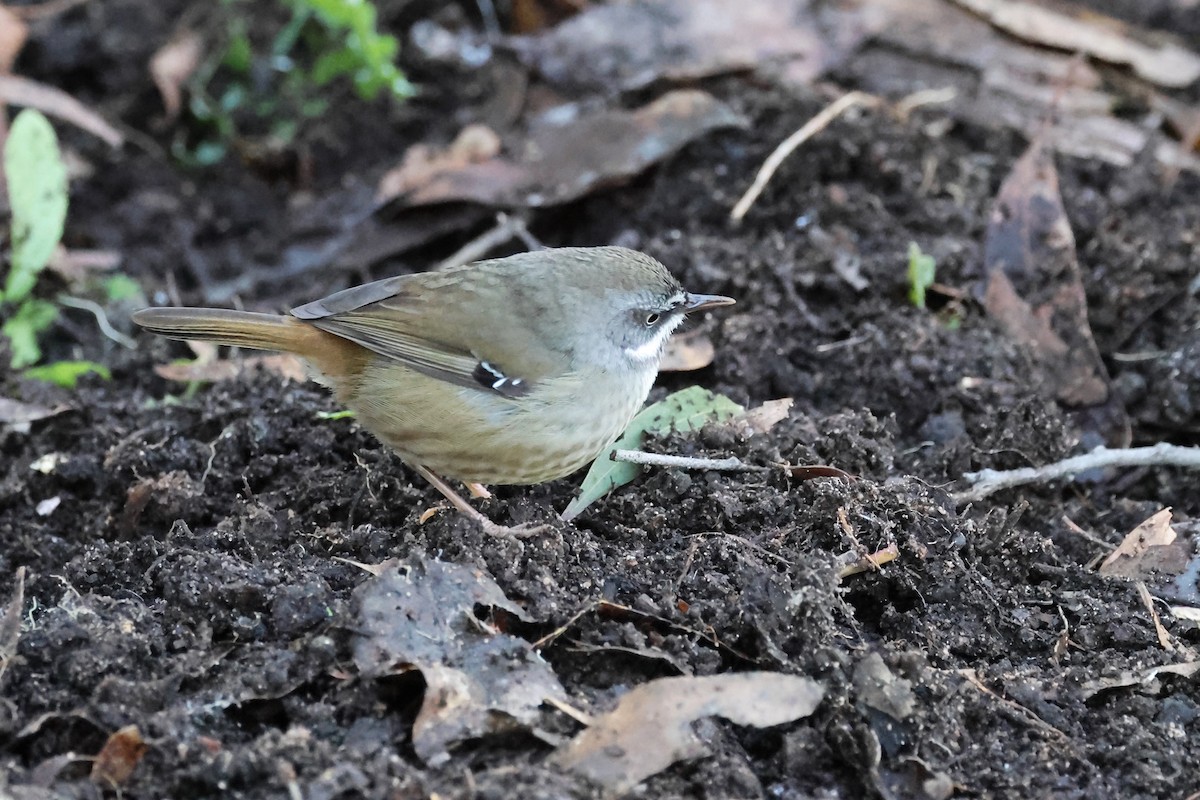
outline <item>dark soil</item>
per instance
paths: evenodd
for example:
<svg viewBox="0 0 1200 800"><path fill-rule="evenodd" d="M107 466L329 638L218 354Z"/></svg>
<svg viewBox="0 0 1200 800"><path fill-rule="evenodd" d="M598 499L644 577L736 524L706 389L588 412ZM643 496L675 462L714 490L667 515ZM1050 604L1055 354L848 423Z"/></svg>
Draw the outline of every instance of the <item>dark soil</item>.
<svg viewBox="0 0 1200 800"><path fill-rule="evenodd" d="M97 336L87 314L70 312L49 341L50 358L84 356L110 365L113 379L85 378L72 394L7 374L2 395L71 410L0 438L0 603L7 602L19 566L27 569L19 643L0 679L0 797L111 796L88 780L89 763L60 756L97 753L113 730L135 724L150 747L122 791L128 797L286 797L292 781L304 798L544 798L601 796L601 790L548 764L549 746L531 734L494 735L462 745L441 768L423 765L409 742L423 683L360 679L351 661L352 591L370 577L353 564L436 558L482 568L534 620L518 630L530 642L568 625L542 652L577 706L599 714L627 689L662 676L762 669L812 676L828 693L813 718L762 730L714 720L698 728L714 755L676 765L645 783L644 797L921 797L923 780L946 775L963 797L1183 798L1200 789L1200 682L1175 675L1093 693L1089 683L1181 660L1163 649L1133 583L1099 577L1089 563L1156 510L1172 506L1177 522L1200 518L1195 476L1173 469L1139 469L1004 493L965 507L950 497L964 471L1048 463L1079 450L1083 433L1034 377L1031 360L972 300L992 197L1027 143L1015 135L966 125L934 126L935 109L901 122L880 111L845 117L790 157L741 226L729 225L728 211L772 148L828 102L819 92L786 92L742 76L704 85L750 119L749 128L710 135L628 185L534 217L530 230L548 245L624 243L659 257L691 290L734 295L739 303L701 323L718 346L714 365L697 373L662 375L652 399L696 382L745 404L792 396L793 413L768 433L745 440L718 429L649 443L665 452L840 466L860 479L794 482L777 475L650 470L567 525L554 518L576 492L578 478L530 488L500 488L478 507L499 523L550 522L551 531L521 542L492 539L447 510L420 521L442 499L353 421L318 418L338 408L321 388L255 372L187 394L152 369L189 351L146 335L131 352ZM152 300L205 304L207 291L320 231L321 199L367 187L414 142L447 142L483 101L468 80L441 80L409 64L427 95L400 108L343 97L304 142L302 158L269 166L233 159L212 170L186 171L164 151L170 135L152 124L161 107L144 66L190 3L105 0L77 7L35 33L16 71L62 88L144 134L118 154L63 125L58 130L96 169L73 187L67 246L115 249ZM1094 335L1132 420L1134 444L1200 442L1200 305L1197 284L1200 179L1185 172L1169 187L1149 162L1124 169L1060 157L1061 191L1076 238ZM281 309L355 282L430 266L478 231L472 228L385 263L261 285L237 298L248 308ZM905 253L911 240L937 258L939 283L965 290L959 327L906 301ZM865 703L852 678L873 652L916 692L912 713L895 721ZM880 570L836 580L836 555L875 552L893 543L900 557ZM857 292L831 268L830 234L853 244L869 287ZM1200 632L1157 608L1179 647L1200 647ZM579 726L548 707L544 727L566 737ZM572 616L601 599L635 610ZM404 25L422 13L406 7L389 17ZM57 496L61 505L43 517L37 504ZM53 455L58 465L43 472L30 466Z"/></svg>

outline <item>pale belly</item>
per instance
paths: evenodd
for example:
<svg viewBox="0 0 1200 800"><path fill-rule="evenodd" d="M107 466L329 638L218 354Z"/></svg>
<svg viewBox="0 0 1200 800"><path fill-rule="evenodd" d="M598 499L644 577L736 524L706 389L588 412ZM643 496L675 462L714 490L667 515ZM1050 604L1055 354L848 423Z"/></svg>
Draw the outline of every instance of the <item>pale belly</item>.
<svg viewBox="0 0 1200 800"><path fill-rule="evenodd" d="M566 476L593 460L621 434L643 403L655 376L653 371L635 378L606 376L584 380L569 376L535 388L527 397L512 399L484 391L454 386L393 364L367 370L354 396L343 398L356 412L361 423L408 462L422 465L446 478L489 484L534 484Z"/></svg>

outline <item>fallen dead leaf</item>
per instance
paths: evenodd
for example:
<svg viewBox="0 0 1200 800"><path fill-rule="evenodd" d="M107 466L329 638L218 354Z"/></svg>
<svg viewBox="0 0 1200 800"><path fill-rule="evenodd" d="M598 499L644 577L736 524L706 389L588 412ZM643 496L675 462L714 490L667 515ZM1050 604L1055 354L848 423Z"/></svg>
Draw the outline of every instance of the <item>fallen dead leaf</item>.
<svg viewBox="0 0 1200 800"><path fill-rule="evenodd" d="M1167 674L1190 678L1200 673L1200 661L1189 661L1179 663L1156 666L1137 672L1125 671L1113 676L1094 679L1083 684L1079 689L1082 699L1087 700L1100 693L1117 689L1141 686L1148 692L1155 693L1159 690L1158 676Z"/></svg>
<svg viewBox="0 0 1200 800"><path fill-rule="evenodd" d="M489 128L483 125L473 124L465 127L448 147L440 151L423 144L414 145L407 150L399 166L386 172L380 181L376 194L376 201L383 202L414 190L426 184L439 172L462 169L468 165L482 163L499 156L501 149L501 139Z"/></svg>
<svg viewBox="0 0 1200 800"><path fill-rule="evenodd" d="M821 477L828 477L838 479L851 484L855 479L853 475L839 468L827 465L782 465L786 472L792 477L798 480L808 480Z"/></svg>
<svg viewBox="0 0 1200 800"><path fill-rule="evenodd" d="M1167 88L1184 88L1200 77L1200 55L1172 42L1146 43L1143 37L1133 38L1129 27L1114 19L1089 10L1077 9L1073 15L1032 3L1015 0L953 0L958 4L986 18L999 28L1019 38L1072 53L1081 52L1110 63L1129 66L1142 78Z"/></svg>
<svg viewBox="0 0 1200 800"><path fill-rule="evenodd" d="M69 95L56 88L21 77L10 75L0 75L0 102L36 108L47 115L56 117L100 138L113 147L119 147L124 141L124 135L96 113Z"/></svg>
<svg viewBox="0 0 1200 800"><path fill-rule="evenodd" d="M896 720L906 720L916 707L916 698L913 692L911 681L896 676L884 661L881 655L873 652L864 657L855 667L853 675L854 688L860 701L866 705Z"/></svg>
<svg viewBox="0 0 1200 800"><path fill-rule="evenodd" d="M144 755L148 747L142 738L137 725L128 725L118 730L111 735L95 758L90 775L91 782L107 787L116 787L125 783Z"/></svg>
<svg viewBox="0 0 1200 800"><path fill-rule="evenodd" d="M1058 189L1058 176L1051 156L1040 139L1034 141L1008 174L995 200L985 242L985 275L981 289L985 309L1009 337L1027 348L1038 366L1040 377L1064 406L1079 410L1080 423L1101 433L1111 445L1126 446L1129 440L1129 422L1119 398L1109 390L1109 378L1088 324L1087 304L1075 248L1075 241Z"/></svg>
<svg viewBox="0 0 1200 800"><path fill-rule="evenodd" d="M106 272L114 270L121 265L122 256L118 251L98 250L84 250L68 249L60 245L55 250L46 268L62 277L71 287L78 287L97 272Z"/></svg>
<svg viewBox="0 0 1200 800"><path fill-rule="evenodd" d="M566 701L566 694L550 667L527 641L498 631L474 614L478 605L526 618L522 609L510 601L484 571L425 558L405 563L394 561L383 564L379 575L355 590L354 660L363 677L379 677L417 669L426 681L425 697L413 726L412 743L416 754L429 765L440 765L450 759L449 747L461 741L515 728L531 728L536 721L544 700Z"/></svg>
<svg viewBox="0 0 1200 800"><path fill-rule="evenodd" d="M235 360L227 359L198 360L193 361L154 366L154 372L165 379L186 382L195 381L208 382L219 382L233 380L249 371L260 369L294 382L305 382L308 374L302 359L290 354L273 354L262 356L253 356Z"/></svg>
<svg viewBox="0 0 1200 800"><path fill-rule="evenodd" d="M668 93L638 110L605 110L580 115L568 114L560 106L535 124L526 140L511 148L515 156L499 156L480 162L432 170L421 185L413 185L401 198L410 207L459 201L506 207L546 207L571 201L602 187L620 184L713 130L745 125L744 119L710 94L696 90L679 90Z"/></svg>
<svg viewBox="0 0 1200 800"><path fill-rule="evenodd" d="M1186 568L1190 559L1189 547L1186 542L1178 541L1176 531L1171 527L1172 513L1168 507L1156 513L1133 529L1101 564L1098 569L1101 575L1145 579L1157 574L1173 576L1181 574Z"/></svg>
<svg viewBox="0 0 1200 800"><path fill-rule="evenodd" d="M770 727L806 717L816 709L825 694L822 685L805 677L766 672L750 672L710 676L662 678L634 688L622 697L613 711L595 718L593 725L573 738L552 757L558 765L583 775L616 793L627 792L642 781L678 761L705 756L710 752L691 728L695 721L716 715L743 726Z"/></svg>
<svg viewBox="0 0 1200 800"><path fill-rule="evenodd" d="M167 122L176 119L182 107L183 87L198 67L203 55L203 38L195 31L183 31L160 48L151 58L149 68L152 79L160 94L166 113Z"/></svg>
<svg viewBox="0 0 1200 800"><path fill-rule="evenodd" d="M782 398L774 400L767 401L756 407L747 410L733 421L746 425L753 434L761 434L766 433L782 420L787 418L794 403L793 398Z"/></svg>
<svg viewBox="0 0 1200 800"><path fill-rule="evenodd" d="M6 6L0 4L0 73L10 73L15 60L23 48L28 36L28 28L19 16Z"/></svg>
<svg viewBox="0 0 1200 800"><path fill-rule="evenodd" d="M659 368L660 372L676 372L697 370L709 366L715 357L715 347L709 338L696 332L691 332L684 334L675 334L668 339Z"/></svg>
<svg viewBox="0 0 1200 800"><path fill-rule="evenodd" d="M69 410L71 406L61 405L51 408L35 404L30 404L4 397L0 397L0 425L20 433L28 433L33 422L55 416Z"/></svg>
<svg viewBox="0 0 1200 800"><path fill-rule="evenodd" d="M781 75L791 82L807 84L847 58L882 22L869 4L814 4L783 0L762 0L738 5L734 14L726 0L639 0L635 2L598 4L539 36L514 40L515 48L549 82L570 90L637 89L661 80L676 81L691 80L734 71L753 70Z"/></svg>
<svg viewBox="0 0 1200 800"><path fill-rule="evenodd" d="M1150 87L1134 75L1115 88L1086 60L1032 45L1004 33L975 13L940 0L871 0L875 11L885 16L887 22L864 51L844 65L862 90L891 96L916 92L936 86L957 90L954 99L942 106L947 115L989 128L1003 127L1019 131L1031 140L1041 137L1054 151L1127 167L1150 145L1156 124L1148 118L1114 117L1113 112L1132 91L1131 83ZM1200 172L1200 159L1175 142L1163 140L1152 150L1161 165ZM913 58L920 61L922 68L915 72L910 68ZM1127 28L1129 36L1143 35Z"/></svg>

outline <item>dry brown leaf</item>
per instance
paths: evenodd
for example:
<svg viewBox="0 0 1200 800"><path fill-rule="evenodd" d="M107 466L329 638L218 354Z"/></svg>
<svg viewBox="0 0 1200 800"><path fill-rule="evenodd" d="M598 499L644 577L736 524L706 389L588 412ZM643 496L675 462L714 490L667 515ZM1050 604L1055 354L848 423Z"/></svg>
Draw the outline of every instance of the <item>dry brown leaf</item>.
<svg viewBox="0 0 1200 800"><path fill-rule="evenodd" d="M661 678L635 688L622 697L613 711L595 718L592 725L555 753L556 764L584 775L612 791L622 793L678 761L708 755L708 749L692 730L693 723L705 717L719 716L743 726L770 727L806 717L816 709L825 694L822 685L805 677L766 672L750 672L709 676Z"/></svg>
<svg viewBox="0 0 1200 800"><path fill-rule="evenodd" d="M39 420L48 418L70 410L70 406L62 405L51 408L34 404L30 404L4 397L0 397L0 425L10 428L20 433L27 433L30 429L31 423Z"/></svg>
<svg viewBox="0 0 1200 800"><path fill-rule="evenodd" d="M1116 118L1113 113L1129 90L1109 91L1098 71L1085 60L1026 43L1002 32L975 13L939 0L872 0L872 8L889 18L869 47L845 65L861 89L891 96L938 86L958 89L954 100L943 106L947 114L988 128L1005 127L1020 131L1029 139L1040 137L1057 152L1128 167L1145 150L1155 132L1145 119ZM1200 172L1200 159L1173 141L1160 141L1153 151L1162 165ZM922 65L920 70L910 68L914 59ZM1131 77L1130 82L1144 83L1138 78Z"/></svg>
<svg viewBox="0 0 1200 800"><path fill-rule="evenodd" d="M0 4L0 73L6 74L10 73L15 60L23 48L28 36L28 28L19 16L6 6Z"/></svg>
<svg viewBox="0 0 1200 800"><path fill-rule="evenodd" d="M1110 63L1129 66L1142 78L1167 88L1184 88L1200 77L1200 56L1172 42L1148 43L1132 38L1130 28L1114 19L1080 9L1074 16L1036 4L1014 0L953 0L958 4L986 18L999 28L1022 39L1074 53L1081 52Z"/></svg>
<svg viewBox="0 0 1200 800"><path fill-rule="evenodd" d="M417 144L407 150L400 165L390 170L381 178L376 195L377 201L382 202L407 193L427 183L439 172L460 169L470 164L478 164L499 156L501 149L501 141L494 131L483 125L473 124L465 127L445 150L438 151L424 144Z"/></svg>
<svg viewBox="0 0 1200 800"><path fill-rule="evenodd" d="M203 53L203 38L195 31L184 31L162 46L151 58L149 69L152 79L159 91L162 98L168 122L176 119L182 107L183 87L200 64Z"/></svg>
<svg viewBox="0 0 1200 800"><path fill-rule="evenodd" d="M223 359L200 360L154 366L154 372L165 379L186 382L195 381L208 382L219 382L233 380L250 370L259 369L275 374L287 380L304 383L308 376L303 360L292 354L274 354L262 356L253 356L235 360Z"/></svg>
<svg viewBox="0 0 1200 800"><path fill-rule="evenodd" d="M747 425L752 433L762 434L767 432L782 420L787 418L794 403L793 398L783 398L764 402L759 406L747 410L737 419Z"/></svg>
<svg viewBox="0 0 1200 800"><path fill-rule="evenodd" d="M1009 172L995 200L985 242L985 275L982 288L984 306L1008 336L1026 348L1034 359L1041 377L1064 406L1082 410L1080 423L1097 430L1112 445L1127 446L1130 426L1119 398L1109 390L1109 378L1089 327L1086 298L1075 248L1075 241L1058 189L1058 176L1051 157L1040 139L1034 141Z"/></svg>
<svg viewBox="0 0 1200 800"><path fill-rule="evenodd" d="M1189 560L1189 547L1184 541L1177 542L1177 534L1171 525L1172 515L1171 509L1166 508L1148 518L1127 534L1120 544L1101 564L1098 570L1103 575L1136 578L1147 578L1155 574L1178 575L1185 569Z"/></svg>
<svg viewBox="0 0 1200 800"><path fill-rule="evenodd" d="M10 75L0 75L0 102L36 108L49 116L56 117L100 138L113 147L118 147L124 142L124 136L101 116L59 89L24 78Z"/></svg>
<svg viewBox="0 0 1200 800"><path fill-rule="evenodd" d="M459 201L506 207L547 207L577 199L599 188L620 184L713 130L744 125L744 119L710 94L696 90L671 91L647 105L633 111L605 110L560 121L557 116L545 117L534 128L526 141L513 149L514 156L502 156L456 168L437 169L423 184L413 187L403 198L410 207Z"/></svg>
<svg viewBox="0 0 1200 800"><path fill-rule="evenodd" d="M126 782L144 755L148 747L142 738L137 725L127 725L112 734L95 758L90 776L92 782L106 787L119 786Z"/></svg>
<svg viewBox="0 0 1200 800"><path fill-rule="evenodd" d="M95 272L106 272L114 270L121 265L122 256L120 252L104 250L86 250L68 249L60 244L53 253L46 268L59 275L71 286L79 286Z"/></svg>
<svg viewBox="0 0 1200 800"><path fill-rule="evenodd" d="M808 480L823 477L835 478L851 484L855 479L853 475L839 468L827 465L785 465L785 469L790 476L799 480Z"/></svg>
<svg viewBox="0 0 1200 800"><path fill-rule="evenodd" d="M418 669L426 682L425 698L413 726L412 745L419 758L434 766L450 760L449 747L460 741L536 724L541 704L548 699L565 703L566 694L550 667L527 641L498 631L475 616L475 607L484 606L525 619L524 610L508 599L484 570L428 559L414 559L408 562L390 561L382 565L379 574L354 591L354 659L363 677L380 677Z"/></svg>
<svg viewBox="0 0 1200 800"><path fill-rule="evenodd" d="M1141 686L1150 691L1157 691L1158 676L1165 674L1176 675L1187 679L1200 673L1200 661L1187 661L1179 663L1157 666L1137 672L1125 671L1114 676L1098 678L1084 683L1079 689L1082 699L1086 700L1100 693L1111 690Z"/></svg>
<svg viewBox="0 0 1200 800"><path fill-rule="evenodd" d="M797 3L793 0L755 0L732 9L727 0L642 0L638 2L598 4L539 36L516 40L515 45L547 81L574 91L640 88L661 80L682 81L735 71L750 70L778 74L795 83L808 83L847 58L881 21L871 5Z"/></svg>
<svg viewBox="0 0 1200 800"><path fill-rule="evenodd" d="M676 372L697 370L709 366L715 357L715 347L709 337L693 332L683 334L675 334L668 339L659 368L660 372Z"/></svg>
<svg viewBox="0 0 1200 800"><path fill-rule="evenodd" d="M879 653L871 652L856 665L853 675L853 683L858 700L867 706L897 721L906 719L911 716L917 705L917 700L912 687L912 682L896 675L886 663Z"/></svg>

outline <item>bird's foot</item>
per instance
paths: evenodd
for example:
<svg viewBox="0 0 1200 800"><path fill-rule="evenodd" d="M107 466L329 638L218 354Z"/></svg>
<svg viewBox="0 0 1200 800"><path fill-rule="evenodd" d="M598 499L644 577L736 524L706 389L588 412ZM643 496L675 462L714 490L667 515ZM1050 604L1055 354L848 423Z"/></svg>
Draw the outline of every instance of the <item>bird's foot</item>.
<svg viewBox="0 0 1200 800"><path fill-rule="evenodd" d="M458 511L478 524L486 534L499 538L512 539L528 538L543 532L552 526L546 524L526 524L515 526L505 526L494 522L472 506L452 489L444 480L423 465L414 465L414 469L420 474L450 502ZM468 487L480 485L468 483Z"/></svg>

